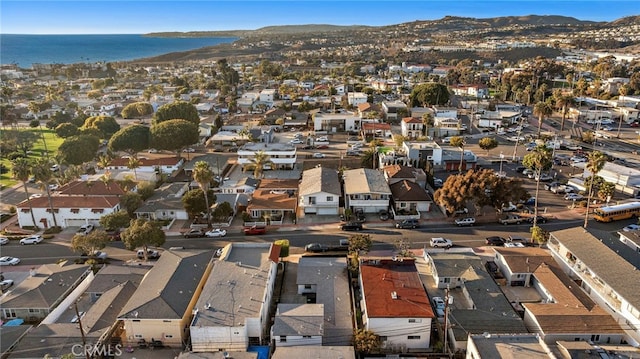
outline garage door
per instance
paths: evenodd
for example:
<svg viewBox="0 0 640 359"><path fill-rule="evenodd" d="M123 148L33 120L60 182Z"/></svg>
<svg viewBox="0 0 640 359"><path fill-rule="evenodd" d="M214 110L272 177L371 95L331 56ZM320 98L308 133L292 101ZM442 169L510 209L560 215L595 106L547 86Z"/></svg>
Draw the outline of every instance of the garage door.
<svg viewBox="0 0 640 359"><path fill-rule="evenodd" d="M317 213L317 208L315 207L305 207L304 212L306 214L313 214Z"/></svg>
<svg viewBox="0 0 640 359"><path fill-rule="evenodd" d="M337 215L338 213L338 208L319 208L317 214L320 215Z"/></svg>
<svg viewBox="0 0 640 359"><path fill-rule="evenodd" d="M87 223L88 222L84 219L68 219L64 222L66 222L66 227L79 227Z"/></svg>

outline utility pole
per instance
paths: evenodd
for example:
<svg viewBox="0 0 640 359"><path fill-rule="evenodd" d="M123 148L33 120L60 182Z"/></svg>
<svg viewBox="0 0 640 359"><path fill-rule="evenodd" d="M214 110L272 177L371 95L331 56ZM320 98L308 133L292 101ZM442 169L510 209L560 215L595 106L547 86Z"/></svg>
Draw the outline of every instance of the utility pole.
<svg viewBox="0 0 640 359"><path fill-rule="evenodd" d="M449 305L453 302L453 298L450 295L449 285L447 285L447 287L445 291L445 301L444 324L444 329L443 350L444 354L447 354L449 350L448 345L448 319Z"/></svg>
<svg viewBox="0 0 640 359"><path fill-rule="evenodd" d="M81 337L82 338L83 350L85 353L86 359L90 359L90 356L86 346L86 339L83 327L82 322L81 316L78 310L77 301L78 300L74 301L74 307L76 315L78 319L78 321Z"/></svg>

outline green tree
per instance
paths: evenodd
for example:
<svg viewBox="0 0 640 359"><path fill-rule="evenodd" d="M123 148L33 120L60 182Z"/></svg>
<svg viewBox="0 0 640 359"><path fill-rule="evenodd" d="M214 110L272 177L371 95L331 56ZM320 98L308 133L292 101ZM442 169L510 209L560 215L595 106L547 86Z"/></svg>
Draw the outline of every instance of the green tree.
<svg viewBox="0 0 640 359"><path fill-rule="evenodd" d="M262 178L264 167L268 165L272 167L273 163L270 158L270 156L263 151L257 151L252 159L250 159L251 164L251 168L253 168L253 172L254 178L258 179Z"/></svg>
<svg viewBox="0 0 640 359"><path fill-rule="evenodd" d="M449 102L450 95L447 86L437 83L427 83L414 86L414 87L409 96L410 107L419 107L417 106L425 107L433 105L443 105Z"/></svg>
<svg viewBox="0 0 640 359"><path fill-rule="evenodd" d="M495 138L491 137L484 137L479 140L478 144L480 148L486 151L488 156L489 152L489 151L498 147L499 143Z"/></svg>
<svg viewBox="0 0 640 359"><path fill-rule="evenodd" d="M290 243L288 239L279 239L281 240L276 240L275 239L274 244L280 246L280 252L279 256L280 258L284 258L289 256L290 247Z"/></svg>
<svg viewBox="0 0 640 359"><path fill-rule="evenodd" d="M178 158L182 149L190 145L197 143L199 139L199 131L197 126L190 122L179 119L174 120L169 120L155 124L151 128L151 143L154 148L161 150L175 151Z"/></svg>
<svg viewBox="0 0 640 359"><path fill-rule="evenodd" d="M62 123L55 128L55 131L58 136L62 138L66 138L78 135L79 134L79 130L77 126L76 126L71 123Z"/></svg>
<svg viewBox="0 0 640 359"><path fill-rule="evenodd" d="M208 203L214 202L216 197L211 190L207 190L207 197L204 196L204 191L200 188L196 188L185 193L182 198L182 202L185 209L190 218L195 218L200 217L200 215L204 213L209 223L210 221L210 216L208 215L210 212Z"/></svg>
<svg viewBox="0 0 640 359"><path fill-rule="evenodd" d="M121 116L125 119L138 118L150 115L153 113L153 108L151 104L147 102L137 102L126 105L121 112Z"/></svg>
<svg viewBox="0 0 640 359"><path fill-rule="evenodd" d="M425 135L428 139L429 135L429 129L435 125L433 114L430 112L426 112L422 115L423 131L423 135Z"/></svg>
<svg viewBox="0 0 640 359"><path fill-rule="evenodd" d="M459 169L459 173L462 173L463 168L464 156L464 147L466 143L465 142L464 138L461 136L452 136L450 140L450 145L456 147L460 148L461 152L460 158Z"/></svg>
<svg viewBox="0 0 640 359"><path fill-rule="evenodd" d="M615 192L615 184L610 182L609 182L604 181L599 187L597 195L600 200L608 202L613 196Z"/></svg>
<svg viewBox="0 0 640 359"><path fill-rule="evenodd" d="M65 139L58 149L58 153L63 162L68 164L79 165L92 160L95 156L101 143L97 137L89 135L78 135L80 136L75 136Z"/></svg>
<svg viewBox="0 0 640 359"><path fill-rule="evenodd" d="M30 212L33 224L34 227L38 228L32 208L30 196L28 190L27 183L31 175L31 163L25 158L18 158L13 161L12 165L12 169L13 177L14 178L22 182Z"/></svg>
<svg viewBox="0 0 640 359"><path fill-rule="evenodd" d="M161 246L165 243L166 239L165 233L158 224L144 219L136 219L131 221L131 225L121 233L121 238L126 248L130 250L133 250L140 247L144 250L145 256L145 260L147 260L147 253L149 245L157 247Z"/></svg>
<svg viewBox="0 0 640 359"><path fill-rule="evenodd" d="M45 190L48 200L50 213L51 213L54 225L57 229L58 225L56 216L56 212L54 208L49 185L54 183L56 179L52 170L51 169L52 164L50 160L46 158L40 158L36 160L32 169L32 173L35 179L36 183L38 183L41 189Z"/></svg>
<svg viewBox="0 0 640 359"><path fill-rule="evenodd" d="M370 148L368 149L362 153L361 160L361 166L364 168L374 168L376 159L377 151L378 150L374 148Z"/></svg>
<svg viewBox="0 0 640 359"><path fill-rule="evenodd" d="M533 227L537 227L538 211L538 203L539 195L540 179L542 172L550 169L553 163L552 154L552 150L543 145L539 145L530 153L524 156L522 164L526 167L534 171L536 182L536 187L534 209L534 218Z"/></svg>
<svg viewBox="0 0 640 359"><path fill-rule="evenodd" d="M132 125L121 129L114 134L109 141L108 145L108 149L113 152L123 151L134 157L136 156L138 152L142 151L149 148L150 140L150 128L142 125Z"/></svg>
<svg viewBox="0 0 640 359"><path fill-rule="evenodd" d="M99 130L101 134L100 138L106 139L110 139L112 135L120 130L120 126L114 118L110 116L93 116L86 119L83 126L84 129L93 128Z"/></svg>
<svg viewBox="0 0 640 359"><path fill-rule="evenodd" d="M2 137L2 141L9 141L13 142L18 149L26 156L28 151L32 149L35 143L40 140L40 136L36 132L29 130L9 129L7 130L3 130Z"/></svg>
<svg viewBox="0 0 640 359"><path fill-rule="evenodd" d="M103 230L99 230L90 231L87 235L76 234L72 239L71 243L71 247L74 252L82 254L86 254L91 257L95 256L95 252L100 250L104 248L109 241L109 237L107 233Z"/></svg>
<svg viewBox="0 0 640 359"><path fill-rule="evenodd" d="M205 210L207 222L209 226L211 225L210 218L210 204L208 196L209 189L212 181L213 181L213 172L211 168L207 162L203 161L198 161L195 165L193 171L193 178L198 184L202 192L201 194L205 201L206 206L206 210Z"/></svg>
<svg viewBox="0 0 640 359"><path fill-rule="evenodd" d="M226 202L219 203L217 204L212 212L212 217L215 221L220 222L224 221L226 222L231 214L233 214L233 209L229 203L229 202L224 201Z"/></svg>
<svg viewBox="0 0 640 359"><path fill-rule="evenodd" d="M548 239L548 234L545 230L540 227L536 225L530 228L532 238L531 239L533 243L537 243L540 246L545 243Z"/></svg>
<svg viewBox="0 0 640 359"><path fill-rule="evenodd" d="M108 230L113 230L122 228L126 228L129 224L131 220L131 215L130 217L126 210L119 210L121 211L111 213L106 215L102 216L99 221L100 226Z"/></svg>
<svg viewBox="0 0 640 359"><path fill-rule="evenodd" d="M533 109L533 114L538 117L538 129L537 134L539 138L541 136L540 135L544 118L552 114L553 111L551 106L550 106L548 102L541 102L543 101L536 103Z"/></svg>
<svg viewBox="0 0 640 359"><path fill-rule="evenodd" d="M200 118L197 111L196 107L192 104L188 102L181 101L177 101L171 103L160 106L156 112L154 116L154 124L158 124L167 120L180 119L190 122L197 126L200 122Z"/></svg>
<svg viewBox="0 0 640 359"><path fill-rule="evenodd" d="M586 169L591 173L590 180L588 179L586 185L588 191L587 204L585 216L584 223L583 227L586 229L588 225L589 214L589 210L591 205L591 201L593 193L594 181L598 174L604 167L607 161L607 158L605 154L599 151L592 151L588 156L586 165Z"/></svg>
<svg viewBox="0 0 640 359"><path fill-rule="evenodd" d="M120 204L126 211L130 218L135 218L135 211L141 206L143 202L142 198L139 194L135 192L129 191L124 194L120 199Z"/></svg>
<svg viewBox="0 0 640 359"><path fill-rule="evenodd" d="M140 195L143 201L145 201L151 197L154 194L155 190L155 184L152 182L147 181L143 181L138 184L138 186L137 191Z"/></svg>
<svg viewBox="0 0 640 359"><path fill-rule="evenodd" d="M349 253L352 254L368 253L372 246L372 242L370 234L355 234L348 237L349 244Z"/></svg>
<svg viewBox="0 0 640 359"><path fill-rule="evenodd" d="M134 178L137 182L137 171L136 169L140 167L141 163L142 162L138 159L134 157L130 157L127 162L127 168L133 170L134 174Z"/></svg>

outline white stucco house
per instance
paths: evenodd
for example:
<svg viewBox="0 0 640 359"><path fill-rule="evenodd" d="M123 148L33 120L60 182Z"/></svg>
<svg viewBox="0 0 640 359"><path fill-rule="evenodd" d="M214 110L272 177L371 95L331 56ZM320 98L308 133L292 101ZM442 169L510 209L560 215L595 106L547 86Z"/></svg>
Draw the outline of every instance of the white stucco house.
<svg viewBox="0 0 640 359"><path fill-rule="evenodd" d="M345 208L349 208L353 212L361 211L364 213L376 213L388 210L390 201L392 194L383 172L372 169L361 168L344 171L344 184Z"/></svg>
<svg viewBox="0 0 640 359"><path fill-rule="evenodd" d="M318 112L313 115L313 121L314 131L340 132L360 130L361 118L355 114L349 112L331 113L322 113Z"/></svg>
<svg viewBox="0 0 640 359"><path fill-rule="evenodd" d="M98 225L100 218L105 215L116 212L120 210L120 198L116 196L58 196L52 195L51 199L54 212L51 212L48 199L46 196L34 198L22 202L17 205L18 224L22 227L36 225L41 228L48 228L54 226L54 221L53 216L55 213L55 220L60 227L64 228L91 224ZM34 225L30 210L30 205L36 222Z"/></svg>
<svg viewBox="0 0 640 359"><path fill-rule="evenodd" d="M305 214L330 215L339 215L339 201L341 194L341 188L337 171L331 168L317 167L303 172L301 181L299 187L299 206Z"/></svg>

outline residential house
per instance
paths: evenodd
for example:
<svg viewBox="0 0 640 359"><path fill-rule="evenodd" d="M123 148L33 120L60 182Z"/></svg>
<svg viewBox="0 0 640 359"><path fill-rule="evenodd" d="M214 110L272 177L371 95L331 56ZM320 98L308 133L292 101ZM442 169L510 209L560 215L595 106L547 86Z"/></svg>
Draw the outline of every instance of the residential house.
<svg viewBox="0 0 640 359"><path fill-rule="evenodd" d="M475 169L477 165L478 158L472 151L468 150L464 150L460 148L454 147L445 147L442 151L441 163L446 171L460 171L459 167L462 167L461 171L465 171L469 169Z"/></svg>
<svg viewBox="0 0 640 359"><path fill-rule="evenodd" d="M253 192L252 197L247 207L246 212L250 214L252 218L268 220L270 224L283 224L286 217L288 217L293 221L296 217L298 200L296 194L291 192L263 189L258 189Z"/></svg>
<svg viewBox="0 0 640 359"><path fill-rule="evenodd" d="M39 325L28 332L13 349L12 356L21 357L41 358L46 356L61 357L70 353L84 354L83 350L77 347L82 342L91 347L108 349L110 344L113 353L124 350L123 346L115 347L122 342L119 336L120 323L116 320L119 312L133 294L146 273L148 268L128 266L104 266L96 273L95 277L74 302L71 306L65 305L59 307L48 315ZM82 333L79 327L82 323Z"/></svg>
<svg viewBox="0 0 640 359"><path fill-rule="evenodd" d="M89 265L68 264L66 261L59 264L46 264L30 270L27 278L18 284L9 292L0 298L1 317L3 321L19 318L28 323L40 322L64 302L67 297L75 293L76 289L81 293L95 277Z"/></svg>
<svg viewBox="0 0 640 359"><path fill-rule="evenodd" d="M354 213L360 211L364 213L376 213L388 210L391 197L391 192L382 172L374 169L358 168L360 169L347 170L343 172L344 184L345 208L349 209Z"/></svg>
<svg viewBox="0 0 640 359"><path fill-rule="evenodd" d="M402 180L404 181L394 183L389 186L392 198L391 207L395 218L399 219L405 216L412 218L420 218L421 214L424 213L429 212L433 201L430 195L426 192L425 188L414 182L407 180Z"/></svg>
<svg viewBox="0 0 640 359"><path fill-rule="evenodd" d="M404 181L408 181L416 183L423 188L426 188L427 179L426 173L420 168L401 165L389 165L382 168L385 178L388 184L391 185Z"/></svg>
<svg viewBox="0 0 640 359"><path fill-rule="evenodd" d="M439 144L433 141L404 141L402 145L403 151L411 162L416 164L416 167L428 162L436 166L440 166L442 163L442 149Z"/></svg>
<svg viewBox="0 0 640 359"><path fill-rule="evenodd" d="M532 274L540 265L545 264L551 266L556 265L555 261L551 255L546 251L540 248L526 247L528 248L513 248L499 247L494 249L495 252L494 261L505 279L506 285L515 286L530 286L533 279Z"/></svg>
<svg viewBox="0 0 640 359"><path fill-rule="evenodd" d="M449 136L458 135L466 129L462 125L460 120L456 118L446 117L435 117L434 122L433 132L434 136Z"/></svg>
<svg viewBox="0 0 640 359"><path fill-rule="evenodd" d="M379 105L370 103L368 102L364 102L366 103L362 103L357 106L357 112L360 118L371 118L375 119L375 118L379 119L381 116L381 109Z"/></svg>
<svg viewBox="0 0 640 359"><path fill-rule="evenodd" d="M125 194L126 192L116 181L102 181L80 180L75 180L59 187L55 194L58 196L86 196L90 197L109 196L114 196L119 197Z"/></svg>
<svg viewBox="0 0 640 359"><path fill-rule="evenodd" d="M362 137L369 139L376 137L383 138L387 138L392 136L391 127L390 123L368 122L362 121Z"/></svg>
<svg viewBox="0 0 640 359"><path fill-rule="evenodd" d="M299 206L302 214L335 215L339 214L339 201L341 194L341 185L338 176L338 172L334 169L322 167L316 167L304 171L302 175L302 179L299 186Z"/></svg>
<svg viewBox="0 0 640 359"><path fill-rule="evenodd" d="M620 243L621 242L626 245L634 251L640 253L640 231L631 231L627 232L623 231L618 231Z"/></svg>
<svg viewBox="0 0 640 359"><path fill-rule="evenodd" d="M271 328L271 337L275 342L276 347L322 345L322 340L324 333L324 304L282 304L278 304L273 326Z"/></svg>
<svg viewBox="0 0 640 359"><path fill-rule="evenodd" d="M484 358L520 358L522 357L544 359L551 359L558 358L552 349L536 334L486 334L470 334L467 343L465 359Z"/></svg>
<svg viewBox="0 0 640 359"><path fill-rule="evenodd" d="M244 351L251 345L265 345L268 341L269 310L274 290L281 247L270 243L232 243L225 246L209 278L204 285L194 310L193 318L189 326L191 339L191 348L192 352Z"/></svg>
<svg viewBox="0 0 640 359"><path fill-rule="evenodd" d="M525 310L524 322L530 332L539 334L546 343L553 344L560 340L571 341L587 341L604 344L620 344L624 338L624 331L612 316L590 299L588 294L573 281L568 275L558 268L542 263L533 273L534 280L532 284L543 296L541 303L521 303Z"/></svg>
<svg viewBox="0 0 640 359"><path fill-rule="evenodd" d="M134 170L138 173L144 172L149 173L165 174L169 175L180 169L185 162L185 159L181 157L177 159L174 155L169 157L163 157L152 159L138 158L139 166ZM120 157L112 160L106 169L111 170L129 170L128 166L129 158Z"/></svg>
<svg viewBox="0 0 640 359"><path fill-rule="evenodd" d="M384 116L387 121L393 122L397 120L407 114L408 114L407 105L403 102L399 100L394 101L382 101L382 109ZM398 115L400 112L400 116Z"/></svg>
<svg viewBox="0 0 640 359"><path fill-rule="evenodd" d="M624 165L611 162L606 162L603 168L596 174L604 179L603 180L614 184L617 191L627 194L634 195L640 193L640 170L635 168L629 167ZM582 178L586 179L592 175L585 165Z"/></svg>
<svg viewBox="0 0 640 359"><path fill-rule="evenodd" d="M413 258L406 258L402 261L387 259L372 259L362 258L360 262L359 284L362 298L362 323L364 328L377 334L380 338L383 348L388 348L395 351L403 351L411 349L427 349L430 345L431 330L432 322L436 317L430 304L429 299L419 276Z"/></svg>
<svg viewBox="0 0 640 359"><path fill-rule="evenodd" d="M221 193L228 194L245 194L249 195L253 193L261 180L250 177L244 177L236 181L232 180L225 180L219 187Z"/></svg>
<svg viewBox="0 0 640 359"><path fill-rule="evenodd" d="M354 359L356 358L353 346L333 346L329 347L323 346L292 346L288 347L277 347L271 358L276 359L303 358L342 359Z"/></svg>
<svg viewBox="0 0 640 359"><path fill-rule="evenodd" d="M519 123L522 115L521 111L508 111L504 110L498 111L490 111L486 110L482 113L476 115L476 119L479 127L488 128L492 128L507 127L511 125Z"/></svg>
<svg viewBox="0 0 640 359"><path fill-rule="evenodd" d="M269 104L273 103L277 94L277 90L275 89L265 89L260 92L259 96L259 100L260 102L269 103Z"/></svg>
<svg viewBox="0 0 640 359"><path fill-rule="evenodd" d="M276 120L281 119L284 121L286 115L286 111L280 108L269 109L266 113L265 111L264 117L267 124L273 125L276 124Z"/></svg>
<svg viewBox="0 0 640 359"><path fill-rule="evenodd" d="M35 226L47 228L52 227L56 221L61 228L80 226L87 224L91 224L98 225L100 218L105 215L116 212L120 210L120 198L116 196L93 196L89 197L81 196L51 196L52 206L54 209L52 214L48 197L44 196L26 200L16 205L18 217L18 222L21 227L30 226ZM30 205L36 222L34 225L30 210ZM55 222L53 217L55 214Z"/></svg>
<svg viewBox="0 0 640 359"><path fill-rule="evenodd" d="M423 122L421 118L411 117L404 117L401 122L401 134L405 137L409 139L409 140L416 139L423 136L424 126Z"/></svg>
<svg viewBox="0 0 640 359"><path fill-rule="evenodd" d="M455 298L449 308L448 322L457 324L450 327L448 333L453 351L462 350L467 347L467 341L470 334L528 333L523 321L504 294L501 288L486 270L482 259L471 251L455 251L439 249L431 249L424 252L422 257L417 260L420 265L421 274L432 275L437 287L442 291L449 287L449 296ZM487 320L488 314L492 320Z"/></svg>
<svg viewBox="0 0 640 359"><path fill-rule="evenodd" d="M188 326L196 303L213 267L213 251L197 250L165 250L151 270L147 273L135 292L119 314L118 318L123 324L121 335L124 345L136 345L138 341L143 339L148 342L153 339L162 341L165 345L174 346L180 346L185 345L188 337Z"/></svg>
<svg viewBox="0 0 640 359"><path fill-rule="evenodd" d="M360 131L361 118L355 114L347 112L329 113L318 112L313 115L313 125L314 131L338 132L353 131Z"/></svg>
<svg viewBox="0 0 640 359"><path fill-rule="evenodd" d="M361 104L367 103L368 97L369 96L365 93L361 92L351 92L347 93L347 100L349 105L355 107L356 107Z"/></svg>
<svg viewBox="0 0 640 359"><path fill-rule="evenodd" d="M275 169L287 169L289 170L294 169L297 158L297 150L294 145L286 143L247 143L240 147L237 152L238 158L237 163L243 167L243 170L248 170L253 165L253 161L257 153L264 153L272 163L271 165L267 164L262 167L266 170Z"/></svg>
<svg viewBox="0 0 640 359"><path fill-rule="evenodd" d="M305 300L301 303L309 303L323 306L323 329L321 345L329 347L351 345L354 325L352 313L352 305L350 299L349 280L347 270L347 260L345 256L337 257L302 257L298 260L296 283L298 289L297 294L303 296ZM280 346L284 340L289 343L289 337L271 336L276 342L276 346ZM313 338L301 338L305 343ZM272 334L276 335L277 331L274 329ZM306 345L302 343L298 345Z"/></svg>
<svg viewBox="0 0 640 359"><path fill-rule="evenodd" d="M192 177L193 173L196 163L203 161L207 163L209 167L215 176L221 176L226 173L227 173L231 166L228 162L228 157L221 154L215 153L209 153L207 154L195 156L182 167L186 176Z"/></svg>
<svg viewBox="0 0 640 359"><path fill-rule="evenodd" d="M153 220L185 220L189 219L188 214L184 207L182 200L183 195L189 190L189 182L174 182L165 184L155 190L154 194L149 198L137 209L134 212L137 218L143 218Z"/></svg>
<svg viewBox="0 0 640 359"><path fill-rule="evenodd" d="M628 284L640 281L639 263L637 257L637 252L620 241L614 241L605 243L591 233L580 227L551 232L548 247L554 258L571 278L579 281L581 288L601 307L605 309L615 318L616 322L625 323L626 340L630 345L638 346L640 342L640 312L640 291L638 287Z"/></svg>

